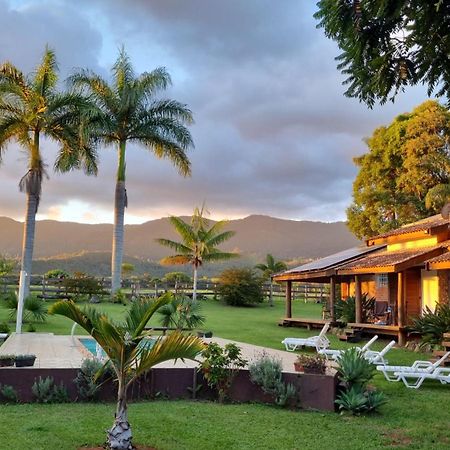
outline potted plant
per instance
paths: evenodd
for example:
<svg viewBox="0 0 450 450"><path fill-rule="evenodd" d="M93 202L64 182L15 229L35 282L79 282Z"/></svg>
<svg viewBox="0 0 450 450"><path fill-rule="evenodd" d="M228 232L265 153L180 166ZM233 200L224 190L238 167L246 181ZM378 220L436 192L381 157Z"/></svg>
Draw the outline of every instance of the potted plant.
<svg viewBox="0 0 450 450"><path fill-rule="evenodd" d="M36 355L30 354L26 354L22 355L18 355L15 357L15 361L16 367L28 367L33 366L36 358Z"/></svg>
<svg viewBox="0 0 450 450"><path fill-rule="evenodd" d="M15 356L10 354L4 354L0 355L0 367L7 367L14 366L15 358Z"/></svg>
<svg viewBox="0 0 450 450"><path fill-rule="evenodd" d="M294 363L294 367L296 371L300 372L309 373L320 374L324 374L326 370L326 358L321 355L311 355L299 354L297 359Z"/></svg>

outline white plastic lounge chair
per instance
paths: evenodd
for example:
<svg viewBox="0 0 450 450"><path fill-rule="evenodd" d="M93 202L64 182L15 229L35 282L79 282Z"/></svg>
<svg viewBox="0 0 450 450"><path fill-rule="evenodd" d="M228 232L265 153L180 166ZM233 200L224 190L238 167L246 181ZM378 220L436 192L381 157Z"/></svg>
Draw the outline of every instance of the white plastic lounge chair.
<svg viewBox="0 0 450 450"><path fill-rule="evenodd" d="M331 344L326 336L326 334L331 324L328 322L324 324L324 325L319 335L306 338L286 338L281 342L284 344L287 351L294 351L298 349L303 346L315 347L318 352L322 349L326 348Z"/></svg>
<svg viewBox="0 0 450 450"><path fill-rule="evenodd" d="M446 359L450 357L450 351L445 353L442 357L435 362L417 360L410 366L393 366L383 365L377 366L377 370L383 373L387 381L395 382L400 380L399 373L431 373L441 365ZM398 375L394 375L395 372Z"/></svg>
<svg viewBox="0 0 450 450"><path fill-rule="evenodd" d="M337 360L338 358L345 350L329 349L325 348L318 351L319 354L324 355L327 359L332 360ZM362 353L364 353L369 350L371 345L378 339L378 335L376 335L371 339L362 347L356 347L356 349Z"/></svg>
<svg viewBox="0 0 450 450"><path fill-rule="evenodd" d="M387 365L388 361L384 358L387 353L396 343L393 339L389 344L388 344L380 351L375 351L369 350L364 353L364 357L370 362L373 364L382 365L380 364Z"/></svg>
<svg viewBox="0 0 450 450"><path fill-rule="evenodd" d="M398 376L399 379L402 380L406 387L416 389L418 389L426 379L431 379L440 381L443 384L450 384L450 368L438 367L431 372L395 372L393 376Z"/></svg>

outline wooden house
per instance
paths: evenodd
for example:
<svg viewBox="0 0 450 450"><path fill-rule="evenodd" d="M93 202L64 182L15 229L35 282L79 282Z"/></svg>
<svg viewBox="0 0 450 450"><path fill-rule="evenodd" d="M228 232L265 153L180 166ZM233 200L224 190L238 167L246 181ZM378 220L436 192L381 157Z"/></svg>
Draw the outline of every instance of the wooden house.
<svg viewBox="0 0 450 450"><path fill-rule="evenodd" d="M331 320L335 320L334 306L336 295L336 287L339 283L342 299L351 295L355 297L356 322L348 325L368 332L396 336L401 345L405 342L405 327L411 322L411 318L419 316L426 307L434 309L438 302L449 302L450 246L450 220L440 215L435 216L410 224L384 234L367 239L364 246L347 250L278 274L273 277L274 281L286 283L286 312L283 321L284 325L293 325L305 323L305 319L292 317L292 283L299 282L330 283L330 294L328 306ZM385 311L384 320L378 320L367 323L363 322L362 297L364 293L376 299L375 310Z"/></svg>

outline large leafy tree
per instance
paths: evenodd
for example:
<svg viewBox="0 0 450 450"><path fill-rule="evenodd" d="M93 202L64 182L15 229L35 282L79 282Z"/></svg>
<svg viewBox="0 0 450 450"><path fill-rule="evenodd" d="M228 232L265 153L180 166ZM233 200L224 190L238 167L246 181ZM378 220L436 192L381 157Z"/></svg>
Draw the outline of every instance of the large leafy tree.
<svg viewBox="0 0 450 450"><path fill-rule="evenodd" d="M269 302L270 306L274 306L273 303L273 282L271 276L276 273L286 270L287 266L283 261L276 261L272 254L267 254L265 263L256 264L255 268L261 270L265 278L270 280L270 289Z"/></svg>
<svg viewBox="0 0 450 450"><path fill-rule="evenodd" d="M318 26L324 29L326 36L336 41L342 52L336 59L339 63L338 67L347 78L344 83L348 86L345 94L350 97L357 97L371 107L376 101L385 102L392 99L408 85L423 84L427 86L429 95L436 90L437 96L445 96L450 100L450 64L448 56L450 45L450 3L446 0L321 0L317 2L318 10L314 17L319 20Z"/></svg>
<svg viewBox="0 0 450 450"><path fill-rule="evenodd" d="M353 186L353 202L347 211L348 223L351 230L360 238L382 233L438 212L450 197L450 114L446 108L434 101L427 101L409 113L398 116L389 126L376 129L371 137L366 140L369 152L354 160L359 170Z"/></svg>
<svg viewBox="0 0 450 450"><path fill-rule="evenodd" d="M193 299L195 302L197 295L197 288L198 268L207 262L212 262L230 259L238 256L238 254L221 251L217 246L234 236L235 231L222 231L227 223L226 219L212 224L205 218L205 209L203 205L202 209L196 208L191 219L191 223L187 223L179 217L171 216L169 220L181 238L181 242L159 238L157 242L174 250L176 254L162 259L161 263L167 265L176 265L191 264L193 267Z"/></svg>
<svg viewBox="0 0 450 450"><path fill-rule="evenodd" d="M107 146L112 145L117 148L118 162L115 193L112 257L112 283L111 290L113 294L120 288L124 235L124 213L128 203L125 184L126 178L126 151L128 143L136 143L146 148L159 158L168 158L185 177L190 174L190 162L185 152L194 144L186 125L193 123L191 111L185 105L173 100L159 99L156 94L168 87L172 81L165 68L158 68L151 72L136 76L129 58L123 49L112 68L112 84L88 70L82 70L69 77L70 85L83 92L96 108L98 112L90 117L91 130L98 143Z"/></svg>
<svg viewBox="0 0 450 450"><path fill-rule="evenodd" d="M128 411L127 404L129 387L136 379L148 371L155 365L164 361L180 358L194 359L203 350L204 345L199 338L177 332L158 338L153 346L148 345L149 333L146 329L146 325L156 311L173 301L172 295L168 293L156 300L137 301L132 304L125 317L125 322L120 324L115 323L105 315L92 308L82 310L71 301L61 301L54 304L48 311L52 314L57 314L67 317L75 322L88 332L98 343L105 352L115 373L118 388L115 418L112 428L107 431L107 441L109 448L117 450L132 450L132 432L128 419Z"/></svg>
<svg viewBox="0 0 450 450"><path fill-rule="evenodd" d="M71 93L59 92L57 86L57 64L54 52L47 47L40 63L32 74L26 76L13 64L6 62L0 66L0 159L10 143L18 143L26 155L27 171L20 181L19 188L27 196L23 240L21 267L21 286L23 286L23 298L28 295L33 253L35 229L35 218L41 197L42 183L46 173L42 150L42 138L56 142L60 149L55 165L55 170L64 171L82 167L87 174L97 174L96 153L89 146L80 126L83 123L80 112L85 110L86 104L81 97ZM18 322L22 319L18 315Z"/></svg>

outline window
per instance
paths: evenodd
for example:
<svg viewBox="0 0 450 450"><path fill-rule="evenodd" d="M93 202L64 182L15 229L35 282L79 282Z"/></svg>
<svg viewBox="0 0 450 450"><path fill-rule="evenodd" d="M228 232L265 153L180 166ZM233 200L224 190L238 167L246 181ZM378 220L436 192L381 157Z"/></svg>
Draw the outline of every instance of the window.
<svg viewBox="0 0 450 450"><path fill-rule="evenodd" d="M376 280L377 288L387 287L388 285L388 274L379 274L381 275L377 275Z"/></svg>

